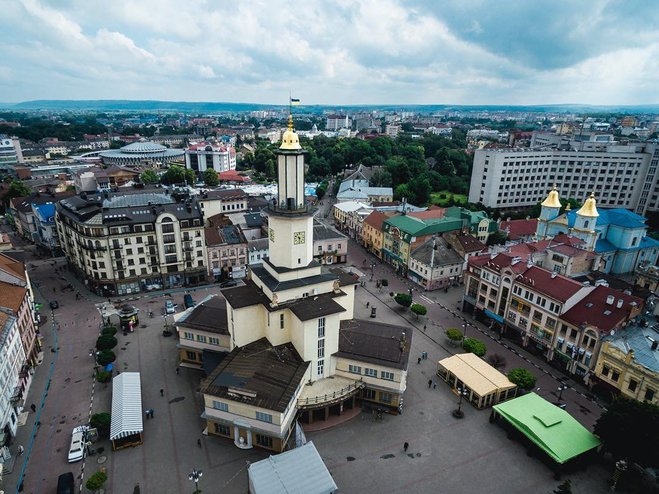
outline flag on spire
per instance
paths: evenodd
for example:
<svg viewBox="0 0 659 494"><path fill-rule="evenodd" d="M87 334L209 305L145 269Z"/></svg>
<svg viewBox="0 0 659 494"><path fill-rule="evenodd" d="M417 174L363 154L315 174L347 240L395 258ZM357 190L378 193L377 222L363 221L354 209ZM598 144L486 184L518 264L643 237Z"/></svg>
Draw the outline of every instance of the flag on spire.
<svg viewBox="0 0 659 494"><path fill-rule="evenodd" d="M300 99L296 98L290 98L290 103L292 106L296 106L301 104L300 101Z"/></svg>

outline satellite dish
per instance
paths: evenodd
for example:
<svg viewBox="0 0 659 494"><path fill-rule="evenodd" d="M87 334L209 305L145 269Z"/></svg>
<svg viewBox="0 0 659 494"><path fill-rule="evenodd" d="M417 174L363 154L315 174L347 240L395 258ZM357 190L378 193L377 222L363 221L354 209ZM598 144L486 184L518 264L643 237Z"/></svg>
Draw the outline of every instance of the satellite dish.
<svg viewBox="0 0 659 494"><path fill-rule="evenodd" d="M611 330L610 332L610 336L614 336L615 334L615 330Z"/></svg>

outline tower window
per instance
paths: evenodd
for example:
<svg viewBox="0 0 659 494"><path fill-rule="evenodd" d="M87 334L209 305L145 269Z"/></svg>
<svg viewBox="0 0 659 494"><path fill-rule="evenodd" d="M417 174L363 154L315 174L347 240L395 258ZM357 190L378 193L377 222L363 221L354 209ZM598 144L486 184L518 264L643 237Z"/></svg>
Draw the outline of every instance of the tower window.
<svg viewBox="0 0 659 494"><path fill-rule="evenodd" d="M280 329L284 329L284 314L280 314Z"/></svg>

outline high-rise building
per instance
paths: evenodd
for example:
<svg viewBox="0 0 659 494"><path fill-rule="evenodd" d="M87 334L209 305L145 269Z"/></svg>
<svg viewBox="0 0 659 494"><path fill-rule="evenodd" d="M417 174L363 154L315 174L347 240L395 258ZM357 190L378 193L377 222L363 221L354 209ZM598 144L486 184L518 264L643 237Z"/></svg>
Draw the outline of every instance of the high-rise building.
<svg viewBox="0 0 659 494"><path fill-rule="evenodd" d="M628 208L643 216L647 210L659 210L659 145L655 143L644 143L623 145L613 142L601 142L596 140L585 142L572 140L569 145L550 149L530 148L484 149L475 151L468 202L481 203L492 209L514 209L532 207L544 199L546 192L555 185L561 197L572 199L582 202L593 193L598 197L599 208Z"/></svg>
<svg viewBox="0 0 659 494"><path fill-rule="evenodd" d="M0 174L15 174L15 166L19 163L20 148L19 140L10 138L4 134L0 134Z"/></svg>

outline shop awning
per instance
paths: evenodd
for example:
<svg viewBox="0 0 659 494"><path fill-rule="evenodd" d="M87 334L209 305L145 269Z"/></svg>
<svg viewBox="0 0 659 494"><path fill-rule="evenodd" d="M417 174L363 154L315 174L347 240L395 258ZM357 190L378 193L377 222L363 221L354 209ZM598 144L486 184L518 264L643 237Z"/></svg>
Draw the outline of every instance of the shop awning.
<svg viewBox="0 0 659 494"><path fill-rule="evenodd" d="M483 309L483 313L490 318L502 324L504 323L504 318L493 312L487 309Z"/></svg>

